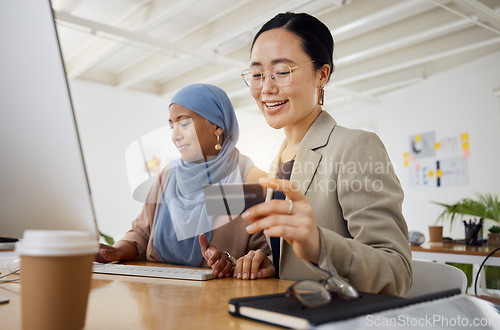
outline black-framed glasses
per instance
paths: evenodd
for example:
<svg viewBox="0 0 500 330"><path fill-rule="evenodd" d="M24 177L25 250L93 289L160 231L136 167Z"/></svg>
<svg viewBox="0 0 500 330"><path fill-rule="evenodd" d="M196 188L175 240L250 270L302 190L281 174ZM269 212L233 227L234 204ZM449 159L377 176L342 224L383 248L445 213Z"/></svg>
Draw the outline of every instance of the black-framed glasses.
<svg viewBox="0 0 500 330"><path fill-rule="evenodd" d="M294 67L290 67L290 66L284 63L279 63L271 67L268 72L263 72L256 68L249 68L244 70L241 74L242 77L247 86L251 89L258 89L262 87L263 81L263 77L267 75L275 85L280 86L285 86L291 83L292 77L292 72L297 69L306 65L314 62L314 60Z"/></svg>

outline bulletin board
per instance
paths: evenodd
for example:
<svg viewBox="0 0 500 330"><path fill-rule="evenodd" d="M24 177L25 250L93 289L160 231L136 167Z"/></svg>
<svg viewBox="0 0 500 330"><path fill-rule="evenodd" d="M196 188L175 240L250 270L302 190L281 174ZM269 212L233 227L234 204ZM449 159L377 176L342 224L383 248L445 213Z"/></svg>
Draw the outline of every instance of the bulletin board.
<svg viewBox="0 0 500 330"><path fill-rule="evenodd" d="M470 156L469 135L467 132L446 136L438 136L435 131L418 134L409 135L409 147L408 151L404 153L404 166L408 168L409 182L410 187L438 187L436 188L468 185L468 160Z"/></svg>

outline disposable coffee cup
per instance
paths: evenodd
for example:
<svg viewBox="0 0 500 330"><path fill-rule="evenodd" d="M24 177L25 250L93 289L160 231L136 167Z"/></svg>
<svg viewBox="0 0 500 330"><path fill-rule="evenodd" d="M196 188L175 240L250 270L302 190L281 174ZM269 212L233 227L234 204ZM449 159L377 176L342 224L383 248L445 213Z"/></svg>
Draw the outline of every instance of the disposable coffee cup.
<svg viewBox="0 0 500 330"><path fill-rule="evenodd" d="M443 239L443 226L429 226L429 237L430 237L429 241L432 242L436 243L438 242L442 243Z"/></svg>
<svg viewBox="0 0 500 330"><path fill-rule="evenodd" d="M98 249L98 240L86 232L72 231L27 230L24 234L23 239L16 244L16 250L21 258L21 289L22 323L23 329L50 330L66 329L64 330L80 329L84 328L93 262Z"/></svg>

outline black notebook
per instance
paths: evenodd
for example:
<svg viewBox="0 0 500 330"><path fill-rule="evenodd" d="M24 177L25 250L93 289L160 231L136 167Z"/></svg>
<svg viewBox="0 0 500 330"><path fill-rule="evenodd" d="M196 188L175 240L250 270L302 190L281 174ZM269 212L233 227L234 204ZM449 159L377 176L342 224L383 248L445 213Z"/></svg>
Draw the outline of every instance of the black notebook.
<svg viewBox="0 0 500 330"><path fill-rule="evenodd" d="M392 309L460 294L460 289L454 289L410 298L401 298L382 294L364 293L360 293L360 298L356 300L345 300L341 298L333 296L331 302L327 305L317 308L311 308L303 306L298 300L285 297L285 293L248 297L234 298L229 300L229 313L233 315L284 327L291 328L307 328L325 323L333 322Z"/></svg>

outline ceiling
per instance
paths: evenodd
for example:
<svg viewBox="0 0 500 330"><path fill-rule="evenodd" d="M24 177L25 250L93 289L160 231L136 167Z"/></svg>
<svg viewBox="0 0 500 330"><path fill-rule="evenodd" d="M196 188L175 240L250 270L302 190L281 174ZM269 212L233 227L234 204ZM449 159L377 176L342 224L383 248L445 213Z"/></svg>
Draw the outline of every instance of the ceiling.
<svg viewBox="0 0 500 330"><path fill-rule="evenodd" d="M226 90L237 111L256 110L256 106L239 74L248 65L251 40L261 25L278 13L283 11L306 12L318 17L330 28L335 41L335 60L336 70L330 83L325 87L327 108L337 109L358 102L377 103L382 94L420 82L430 76L500 50L500 0L241 0L51 0L55 16L68 77L112 86L118 89L142 91L169 98L180 88L190 83L201 82L214 84Z"/></svg>

